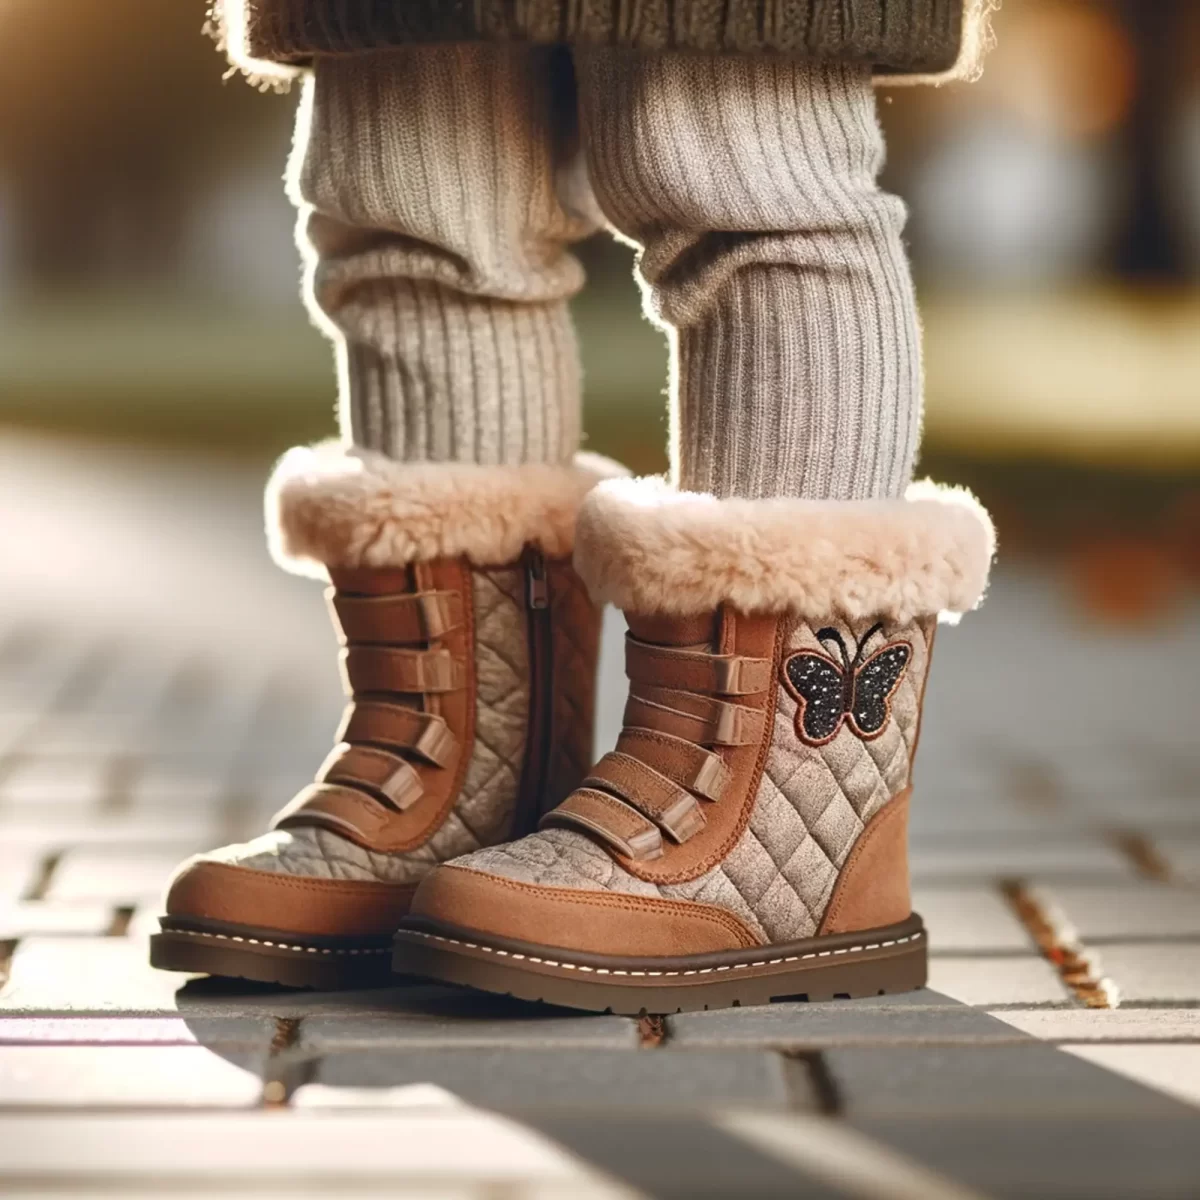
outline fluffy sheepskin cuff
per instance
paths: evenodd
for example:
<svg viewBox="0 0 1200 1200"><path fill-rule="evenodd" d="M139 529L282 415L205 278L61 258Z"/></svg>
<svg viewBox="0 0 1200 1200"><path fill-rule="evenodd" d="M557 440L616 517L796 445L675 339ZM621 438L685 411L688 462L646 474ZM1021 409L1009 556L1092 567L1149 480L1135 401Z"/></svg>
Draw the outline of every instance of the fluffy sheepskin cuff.
<svg viewBox="0 0 1200 1200"><path fill-rule="evenodd" d="M915 483L904 500L832 502L791 499L724 499L672 490L661 478L615 480L601 485L585 500L578 523L575 566L594 598L634 612L688 615L713 610L724 601L745 612L793 612L812 619L883 617L900 622L937 613L950 620L978 605L984 593L995 546L992 522L969 491Z"/></svg>
<svg viewBox="0 0 1200 1200"><path fill-rule="evenodd" d="M413 562L464 556L479 567L512 563L530 543L549 557L569 556L574 546L577 514L585 495L601 480L627 474L619 465L598 455L580 454L568 465L481 466L472 464L401 463L365 450L329 443L290 450L279 461L267 486L265 501L268 540L274 560L293 573L322 578L327 567L397 567Z"/></svg>

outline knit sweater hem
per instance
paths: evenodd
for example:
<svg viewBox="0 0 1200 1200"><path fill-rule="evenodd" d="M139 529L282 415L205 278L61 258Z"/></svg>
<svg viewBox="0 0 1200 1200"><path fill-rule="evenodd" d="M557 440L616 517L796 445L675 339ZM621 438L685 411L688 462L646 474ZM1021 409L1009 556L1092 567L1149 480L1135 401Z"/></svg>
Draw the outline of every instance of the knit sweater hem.
<svg viewBox="0 0 1200 1200"><path fill-rule="evenodd" d="M484 41L621 46L643 50L737 54L776 54L807 60L863 63L883 74L939 75L954 70L964 43L964 0L407 0L214 0L214 27L234 60L244 67L268 71L305 66L315 55L343 55L415 43Z"/></svg>

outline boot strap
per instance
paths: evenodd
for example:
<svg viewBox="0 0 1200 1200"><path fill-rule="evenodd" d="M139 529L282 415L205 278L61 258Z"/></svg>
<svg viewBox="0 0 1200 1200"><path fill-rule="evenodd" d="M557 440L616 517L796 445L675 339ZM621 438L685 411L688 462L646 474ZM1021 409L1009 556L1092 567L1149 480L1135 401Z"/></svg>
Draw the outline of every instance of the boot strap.
<svg viewBox="0 0 1200 1200"><path fill-rule="evenodd" d="M344 688L349 695L368 693L431 694L455 691L465 686L465 669L449 651L440 649L422 650L398 649L384 646L351 644L339 653Z"/></svg>
<svg viewBox="0 0 1200 1200"><path fill-rule="evenodd" d="M413 807L426 792L422 771L452 766L457 759L458 743L442 717L380 702L360 701L348 706L339 731L339 742L318 771L315 783L303 789L274 819L274 829L313 824L337 830L364 847L384 852L396 848L398 834L391 833L395 817ZM396 748L424 758L429 766L414 765L393 752Z"/></svg>
<svg viewBox="0 0 1200 1200"><path fill-rule="evenodd" d="M626 672L631 684L661 685L686 691L720 695L750 695L766 691L772 682L772 664L771 660L733 655L718 655L702 651L692 651L647 644L628 634L626 640Z"/></svg>
<svg viewBox="0 0 1200 1200"><path fill-rule="evenodd" d="M316 782L350 785L369 792L381 798L398 811L404 811L418 801L425 790L419 772L409 763L391 752L373 747L341 743L333 749L317 773Z"/></svg>
<svg viewBox="0 0 1200 1200"><path fill-rule="evenodd" d="M541 829L557 826L576 827L599 838L623 856L633 860L644 861L660 857L663 853L662 837L658 826L616 797L588 787L582 787L574 792L557 807L544 815L539 823Z"/></svg>
<svg viewBox="0 0 1200 1200"><path fill-rule="evenodd" d="M412 845L412 822L400 818L427 793L427 772L454 767L461 749L444 716L426 710L434 705L423 699L410 706L386 700L385 696L429 697L465 688L469 667L436 641L465 622L465 601L456 591L401 592L408 576L404 573L356 579L343 572L334 574L335 587L325 594L343 647L339 656L344 688L351 697L337 734L337 745L322 765L313 784L303 789L277 816L272 827L317 826L335 830L361 846L387 853Z"/></svg>
<svg viewBox="0 0 1200 1200"><path fill-rule="evenodd" d="M616 751L649 765L669 780L706 800L718 801L731 778L730 772L720 756L681 738L647 729L625 728L619 736Z"/></svg>
<svg viewBox="0 0 1200 1200"><path fill-rule="evenodd" d="M443 717L379 700L357 699L346 707L336 738L340 742L377 744L391 749L411 752L435 766L447 768L454 760L458 743Z"/></svg>
<svg viewBox="0 0 1200 1200"><path fill-rule="evenodd" d="M652 820L677 842L682 843L704 827L705 820L697 799L688 791L637 759L617 752L610 752L599 761L580 786L611 793Z"/></svg>
<svg viewBox="0 0 1200 1200"><path fill-rule="evenodd" d="M625 709L623 725L653 729L701 745L736 746L757 744L761 740L765 719L762 710L669 688L640 684L632 689Z"/></svg>
<svg viewBox="0 0 1200 1200"><path fill-rule="evenodd" d="M327 783L315 783L303 789L273 820L272 829L285 829L297 826L316 826L334 830L359 845L383 853L398 850L406 844L404 836L394 832L395 811L356 787Z"/></svg>
<svg viewBox="0 0 1200 1200"><path fill-rule="evenodd" d="M345 594L331 588L325 593L335 627L342 643L369 643L389 645L416 644L435 640L463 624L464 617L461 597L455 592L434 591L411 594L359 595Z"/></svg>
<svg viewBox="0 0 1200 1200"><path fill-rule="evenodd" d="M583 831L626 858L644 861L664 854L663 833L675 843L687 842L707 826L703 802L718 802L732 782L732 771L717 748L751 746L761 741L766 727L766 711L728 698L761 695L773 686L773 659L714 653L702 644L666 645L637 636L655 633L652 618L639 618L626 639L626 672L631 686L616 750L602 758L575 792L543 818L542 826L567 825ZM713 622L697 617L693 633L705 634ZM681 637L677 621L672 632Z"/></svg>

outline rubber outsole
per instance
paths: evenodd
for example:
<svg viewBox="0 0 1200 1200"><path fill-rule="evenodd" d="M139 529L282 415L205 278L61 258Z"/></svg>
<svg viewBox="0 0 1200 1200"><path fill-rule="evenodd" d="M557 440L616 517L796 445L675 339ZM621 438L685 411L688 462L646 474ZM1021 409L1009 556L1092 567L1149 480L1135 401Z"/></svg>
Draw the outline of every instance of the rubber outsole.
<svg viewBox="0 0 1200 1200"><path fill-rule="evenodd" d="M589 1011L623 1015L662 1014L764 1004L783 999L825 1000L904 992L923 987L927 979L927 941L922 919L914 913L906 922L882 928L724 953L666 959L632 959L600 956L493 938L418 918L407 919L396 934L393 970L515 997Z"/></svg>
<svg viewBox="0 0 1200 1200"><path fill-rule="evenodd" d="M150 964L158 969L241 979L300 989L332 990L383 985L391 981L391 949L387 939L378 939L374 945L360 939L340 945L336 939L325 938L319 943L269 931L188 928L167 927L150 937Z"/></svg>

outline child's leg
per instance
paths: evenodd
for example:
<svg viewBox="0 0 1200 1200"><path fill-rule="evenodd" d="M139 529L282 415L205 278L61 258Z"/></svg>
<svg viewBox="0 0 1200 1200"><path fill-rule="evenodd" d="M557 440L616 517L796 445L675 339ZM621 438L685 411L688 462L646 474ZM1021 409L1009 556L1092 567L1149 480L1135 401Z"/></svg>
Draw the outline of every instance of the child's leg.
<svg viewBox="0 0 1200 1200"><path fill-rule="evenodd" d="M319 59L301 117L295 180L309 257L308 297L338 344L343 435L355 445L297 449L283 457L267 490L267 530L280 563L302 573L327 575L348 705L330 756L259 837L187 860L173 879L151 961L161 968L323 988L386 982L392 936L423 878L437 862L522 835L578 783L590 763L600 615L571 568L577 513L586 493L616 465L573 453L579 441L579 370L566 301L583 279L565 246L593 223L569 214L556 197L556 173L567 172L574 114L574 91L555 79L553 52L482 46L421 48L348 59Z"/></svg>
<svg viewBox="0 0 1200 1200"><path fill-rule="evenodd" d="M904 206L875 185L884 151L868 69L772 59L643 54L607 50L581 52L577 58L584 139L597 200L618 232L638 244L647 311L670 335L672 356L672 471L682 489L752 497L782 495L832 499L899 496L909 481L920 429L920 338L909 268L901 238Z"/></svg>
<svg viewBox="0 0 1200 1200"><path fill-rule="evenodd" d="M583 283L582 269L566 246L592 229L588 220L563 208L555 189L574 131L554 126L573 106L554 105L555 76L553 51L479 44L417 47L345 58L319 58L301 109L292 188L301 211L301 242L308 260L307 295L338 349L341 429L345 438L400 459L510 464L567 461L578 446L580 427L579 365L567 300Z"/></svg>
<svg viewBox="0 0 1200 1200"><path fill-rule="evenodd" d="M910 990L927 981L925 928L911 906L906 842L912 766L937 614L970 610L984 592L993 543L989 518L969 496L928 486L903 499L919 429L919 345L913 298L900 236L904 210L875 187L882 148L866 69L597 50L580 56L583 132L597 197L611 223L642 247L640 267L650 310L672 336L674 489L657 480L622 480L599 487L582 503L574 564L591 594L625 610L628 701L616 746L526 838L460 858L425 879L396 938L400 970L526 998L628 1015L753 1004L801 994L812 1000Z"/></svg>

